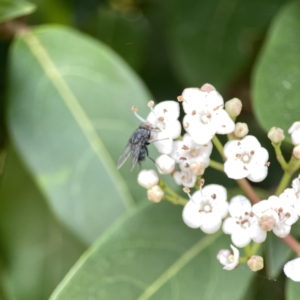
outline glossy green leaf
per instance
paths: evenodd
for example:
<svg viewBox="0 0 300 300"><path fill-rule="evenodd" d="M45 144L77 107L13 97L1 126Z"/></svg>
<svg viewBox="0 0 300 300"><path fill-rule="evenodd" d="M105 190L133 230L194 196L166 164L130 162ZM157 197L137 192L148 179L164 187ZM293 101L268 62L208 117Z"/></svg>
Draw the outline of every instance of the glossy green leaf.
<svg viewBox="0 0 300 300"><path fill-rule="evenodd" d="M224 91L225 88L236 79L238 75L246 69L257 49L258 40L262 39L264 31L274 14L278 9L283 1L281 0L269 0L265 1L255 0L240 0L228 1L206 0L190 0L186 1L176 0L165 6L167 30L165 32L169 46L170 60L177 75L186 86L200 86L207 82L212 83L219 90Z"/></svg>
<svg viewBox="0 0 300 300"><path fill-rule="evenodd" d="M85 249L83 245L79 242L54 218L41 194L38 190L27 172L14 152L8 154L4 175L0 185L0 226L1 254L4 258L3 263L4 270L1 275L5 280L5 291L8 296L8 299L39 300L47 299L56 286Z"/></svg>
<svg viewBox="0 0 300 300"><path fill-rule="evenodd" d="M272 233L269 233L268 236L266 243L267 243L266 252L266 269L268 276L268 277L276 279L280 273L281 271L282 273L283 266L288 260L292 252L291 248L290 248L279 238Z"/></svg>
<svg viewBox="0 0 300 300"><path fill-rule="evenodd" d="M181 216L182 208L173 206L167 203L146 205L145 206L121 221L109 231L84 254L61 283L50 299L59 300L95 299L100 300L119 299L122 294L122 300L171 299L220 299L243 299L254 273L246 267L240 267L230 272L223 270L221 265L215 257L220 249L229 247L230 242L228 237L219 233L212 235L203 235L200 230L188 228L183 222Z"/></svg>
<svg viewBox="0 0 300 300"><path fill-rule="evenodd" d="M267 131L273 126L276 126L286 130L291 126L294 121L299 121L299 108L300 88L299 84L300 78L300 17L300 2L295 1L288 4L280 11L274 20L256 67L253 78L253 106L257 119L262 127Z"/></svg>
<svg viewBox="0 0 300 300"><path fill-rule="evenodd" d="M300 283L300 282L295 282L289 279L287 279L286 288L286 300L297 300L299 299Z"/></svg>
<svg viewBox="0 0 300 300"><path fill-rule="evenodd" d="M140 123L131 112L131 105L137 105L142 115L148 113L146 102L150 97L142 83L120 58L102 44L71 29L55 26L42 26L19 37L13 45L10 58L8 96L8 114L9 128L14 142L37 183L45 194L52 208L62 221L85 242L90 243L107 227L126 211L130 209L145 196L145 190L137 185L136 179L138 167L131 173L127 164L119 171L116 167L116 163L130 136Z"/></svg>
<svg viewBox="0 0 300 300"><path fill-rule="evenodd" d="M36 7L35 5L29 2L21 0L0 0L0 23L25 15L29 14L35 11Z"/></svg>

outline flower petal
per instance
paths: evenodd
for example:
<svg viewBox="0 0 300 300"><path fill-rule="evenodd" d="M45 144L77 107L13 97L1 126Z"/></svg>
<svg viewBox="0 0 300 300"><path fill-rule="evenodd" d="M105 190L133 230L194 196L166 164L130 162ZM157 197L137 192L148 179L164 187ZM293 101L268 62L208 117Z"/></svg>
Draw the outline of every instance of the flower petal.
<svg viewBox="0 0 300 300"><path fill-rule="evenodd" d="M211 215L206 218L204 218L202 224L201 223L200 228L204 233L208 234L212 234L216 232L220 229L222 221L220 217Z"/></svg>
<svg viewBox="0 0 300 300"><path fill-rule="evenodd" d="M300 258L296 258L296 259L290 261L285 264L283 269L286 276L296 282L300 282Z"/></svg>
<svg viewBox="0 0 300 300"><path fill-rule="evenodd" d="M243 229L240 227L239 227L232 233L231 238L232 242L238 247L244 247L250 243L251 239L249 235L248 230Z"/></svg>
<svg viewBox="0 0 300 300"><path fill-rule="evenodd" d="M202 225L202 221L200 217L200 215L198 211L199 209L197 205L190 200L184 207L182 214L183 220L186 225L192 228L198 228Z"/></svg>
<svg viewBox="0 0 300 300"><path fill-rule="evenodd" d="M244 168L244 165L240 159L230 158L228 158L224 164L224 171L229 178L236 179L241 179L247 177L249 174L249 170L246 168Z"/></svg>
<svg viewBox="0 0 300 300"><path fill-rule="evenodd" d="M224 109L220 110L217 117L218 121L217 131L215 131L219 134L227 134L233 132L235 127L235 124L228 114Z"/></svg>

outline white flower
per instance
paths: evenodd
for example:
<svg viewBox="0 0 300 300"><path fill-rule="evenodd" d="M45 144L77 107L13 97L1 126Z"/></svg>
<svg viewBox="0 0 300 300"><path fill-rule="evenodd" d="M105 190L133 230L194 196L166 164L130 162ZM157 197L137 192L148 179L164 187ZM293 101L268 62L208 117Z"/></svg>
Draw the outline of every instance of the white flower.
<svg viewBox="0 0 300 300"><path fill-rule="evenodd" d="M173 176L175 181L178 185L182 185L188 187L194 187L197 178L195 174L191 171L189 164L183 163L182 162L179 166L181 170L180 172L178 171L175 172Z"/></svg>
<svg viewBox="0 0 300 300"><path fill-rule="evenodd" d="M217 258L224 267L223 269L227 270L231 270L235 268L239 265L239 250L235 247L232 245L230 245L233 251L233 255L230 250L224 249L220 250L218 254L217 253Z"/></svg>
<svg viewBox="0 0 300 300"><path fill-rule="evenodd" d="M174 159L173 159L169 156L165 154L161 155L155 160L155 161L157 165L158 170L160 174L168 174L172 173L175 169L175 163Z"/></svg>
<svg viewBox="0 0 300 300"><path fill-rule="evenodd" d="M150 201L157 203L161 201L164 195L164 193L162 189L157 185L154 186L147 190L147 196Z"/></svg>
<svg viewBox="0 0 300 300"><path fill-rule="evenodd" d="M300 175L298 175L298 177L293 180L292 183L292 187L298 199L299 197L300 199Z"/></svg>
<svg viewBox="0 0 300 300"><path fill-rule="evenodd" d="M233 140L226 143L224 147L224 154L227 159L224 165L224 170L228 177L234 179L239 179L247 177L250 181L257 182L264 180L266 178L268 170L268 165L267 161L269 157L266 149L261 146L257 139L253 136L248 135L241 140Z"/></svg>
<svg viewBox="0 0 300 300"><path fill-rule="evenodd" d="M300 143L300 122L298 121L299 122L294 122L292 126L289 128L288 133L291 134L292 142L295 145L299 145Z"/></svg>
<svg viewBox="0 0 300 300"><path fill-rule="evenodd" d="M289 203L294 209L295 213L299 216L300 216L300 186L299 177L292 181L292 188L285 189L284 191L281 195L282 199L284 199L285 203Z"/></svg>
<svg viewBox="0 0 300 300"><path fill-rule="evenodd" d="M206 186L201 190L195 192L191 198L185 206L183 210L183 219L186 225L192 228L200 228L204 233L211 234L219 230L221 226L222 220L228 213L227 192L225 188L220 185L212 184Z"/></svg>
<svg viewBox="0 0 300 300"><path fill-rule="evenodd" d="M163 154L171 154L173 147L173 140L180 136L181 132L181 125L178 119L180 112L180 108L178 102L172 101L163 101L155 106L147 117L147 121L151 123L153 128L151 138L151 140L159 152Z"/></svg>
<svg viewBox="0 0 300 300"><path fill-rule="evenodd" d="M275 196L270 197L266 200L261 201L253 206L252 211L258 218L263 219L268 217L274 219L274 225L273 229L274 234L281 238L282 238L288 235L291 229L291 225L295 223L298 219L297 213L292 205L292 201L286 201L286 194L281 194L279 197Z"/></svg>
<svg viewBox="0 0 300 300"><path fill-rule="evenodd" d="M286 276L292 280L296 282L300 282L300 259L299 257L290 261L285 264L283 269Z"/></svg>
<svg viewBox="0 0 300 300"><path fill-rule="evenodd" d="M238 247L244 247L249 244L251 240L257 243L262 243L266 238L266 232L261 229L258 224L258 219L252 211L251 204L249 200L243 196L239 195L232 198L229 205L229 212L231 216L224 221L223 225L223 229L224 233L231 235L231 239L234 245Z"/></svg>
<svg viewBox="0 0 300 300"><path fill-rule="evenodd" d="M171 155L176 162L179 163L187 163L190 165L195 162L199 162L203 163L206 167L209 165L210 156L212 151L212 146L213 148L211 141L204 145L200 145L194 142L191 137L188 133L186 133L181 141L175 141L174 144L173 151Z"/></svg>
<svg viewBox="0 0 300 300"><path fill-rule="evenodd" d="M212 90L209 92L203 91L197 88L186 88L182 94L183 108L186 114L183 120L183 125L185 129L196 143L201 145L206 144L211 140L216 133L223 134L227 134L233 131L235 126L228 114L223 108L224 106L224 102L222 97L216 90Z"/></svg>
<svg viewBox="0 0 300 300"><path fill-rule="evenodd" d="M159 180L159 178L157 174L154 170L141 170L138 175L138 179L137 180L139 184L143 187L147 189L149 189L158 184Z"/></svg>

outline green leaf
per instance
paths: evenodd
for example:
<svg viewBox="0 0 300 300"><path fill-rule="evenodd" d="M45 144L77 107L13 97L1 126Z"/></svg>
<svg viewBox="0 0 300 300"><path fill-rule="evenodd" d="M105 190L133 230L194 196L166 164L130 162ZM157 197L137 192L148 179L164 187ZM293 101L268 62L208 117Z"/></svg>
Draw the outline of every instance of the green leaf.
<svg viewBox="0 0 300 300"><path fill-rule="evenodd" d="M281 0L256 1L250 0L215 1L209 0L190 0L186 1L178 0L174 0L171 5L165 7L167 29L165 32L169 46L170 60L176 72L179 79L187 86L200 86L207 82L213 84L218 90L223 91L234 81L241 72L245 71L257 49L258 41L262 39L264 31L274 14L278 9L283 1Z"/></svg>
<svg viewBox="0 0 300 300"><path fill-rule="evenodd" d="M4 258L3 264L4 270L1 275L5 280L6 293L9 299L36 300L40 300L47 299L53 290L84 250L84 246L73 237L54 217L49 210L42 196L27 172L19 160L15 152L11 151L8 155L5 171L0 187L0 228L1 254Z"/></svg>
<svg viewBox="0 0 300 300"><path fill-rule="evenodd" d="M298 300L299 298L299 292L300 284L299 282L295 282L289 279L287 279L286 290L286 299L289 300Z"/></svg>
<svg viewBox="0 0 300 300"><path fill-rule="evenodd" d="M35 5L26 1L20 0L0 0L0 23L29 14L35 11L36 7Z"/></svg>
<svg viewBox="0 0 300 300"><path fill-rule="evenodd" d="M83 241L90 243L106 228L125 212L135 206L135 202L145 197L145 190L137 185L136 180L138 169L131 173L127 164L119 172L116 168L116 163L130 136L140 123L130 110L133 104L138 106L142 115L146 116L148 109L145 103L150 97L143 84L118 56L102 44L71 29L55 26L44 26L28 32L17 39L12 48L10 59L8 97L8 115L9 127L13 140L34 177L57 215Z"/></svg>
<svg viewBox="0 0 300 300"><path fill-rule="evenodd" d="M105 299L118 299L122 294L122 300L135 299L143 300L150 299L219 299L243 299L254 273L246 267L241 266L232 271L222 270L222 266L215 257L220 249L228 248L230 243L228 235L220 237L220 233L212 235L203 235L200 230L187 228L181 218L182 208L176 207L166 203L148 205L138 210L122 220L97 241L80 259L61 283L51 297L50 300Z"/></svg>
<svg viewBox="0 0 300 300"><path fill-rule="evenodd" d="M298 109L299 104L300 90L299 82L300 78L300 17L300 2L296 1L287 4L278 14L274 20L270 30L265 44L259 59L257 63L253 78L253 105L256 117L258 121L264 130L269 130L272 126L276 126L286 130L291 126L294 121L299 121L299 113Z"/></svg>
<svg viewBox="0 0 300 300"><path fill-rule="evenodd" d="M267 261L266 268L267 276L271 278L275 278L276 279L282 271L284 263L286 263L292 252L291 248L290 248L279 238L272 233L269 233L268 235L267 242L266 240L267 244L266 251L267 249L266 258L266 263Z"/></svg>

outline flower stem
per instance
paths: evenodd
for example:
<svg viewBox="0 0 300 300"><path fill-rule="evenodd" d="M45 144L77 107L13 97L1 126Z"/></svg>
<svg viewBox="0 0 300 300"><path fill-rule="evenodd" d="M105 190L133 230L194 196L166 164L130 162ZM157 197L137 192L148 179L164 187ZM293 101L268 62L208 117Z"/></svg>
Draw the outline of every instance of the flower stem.
<svg viewBox="0 0 300 300"><path fill-rule="evenodd" d="M224 172L224 168L223 164L220 163L212 160L210 160L209 166L217 170Z"/></svg>
<svg viewBox="0 0 300 300"><path fill-rule="evenodd" d="M288 165L285 159L282 154L281 147L281 143L277 144L272 142L272 144L274 148L276 156L277 159L283 170L286 170L288 166Z"/></svg>
<svg viewBox="0 0 300 300"><path fill-rule="evenodd" d="M223 146L219 139L218 139L216 135L212 138L213 145L214 144L217 149L223 160L227 160L226 159L223 152Z"/></svg>
<svg viewBox="0 0 300 300"><path fill-rule="evenodd" d="M300 167L300 160L297 160L293 155L287 166L275 193L276 196L280 195L288 185L293 175Z"/></svg>
<svg viewBox="0 0 300 300"><path fill-rule="evenodd" d="M162 198L176 205L180 205L184 206L187 202L189 200L187 200L179 195L171 189L168 186L163 180L160 180L159 186L162 188L165 193L164 197Z"/></svg>
<svg viewBox="0 0 300 300"><path fill-rule="evenodd" d="M250 258L252 254L250 245L249 244L244 247L245 254L247 258Z"/></svg>
<svg viewBox="0 0 300 300"><path fill-rule="evenodd" d="M246 179L240 179L236 181L241 188L246 194L251 201L253 203L257 203L261 200L260 199L252 187Z"/></svg>
<svg viewBox="0 0 300 300"><path fill-rule="evenodd" d="M168 195L164 195L163 199L168 201L175 205L180 205L184 206L187 202L187 200L178 196L179 197L173 197Z"/></svg>
<svg viewBox="0 0 300 300"><path fill-rule="evenodd" d="M275 195L278 196L283 192L288 185L292 176L293 175L286 171L285 170L283 177L282 177L280 182L276 190Z"/></svg>
<svg viewBox="0 0 300 300"><path fill-rule="evenodd" d="M261 245L260 243L255 243L255 241L252 245L251 250L251 256L256 254Z"/></svg>
<svg viewBox="0 0 300 300"><path fill-rule="evenodd" d="M281 239L293 250L299 255L300 255L300 245L298 241L296 241L294 237L290 235L288 235L285 237Z"/></svg>

